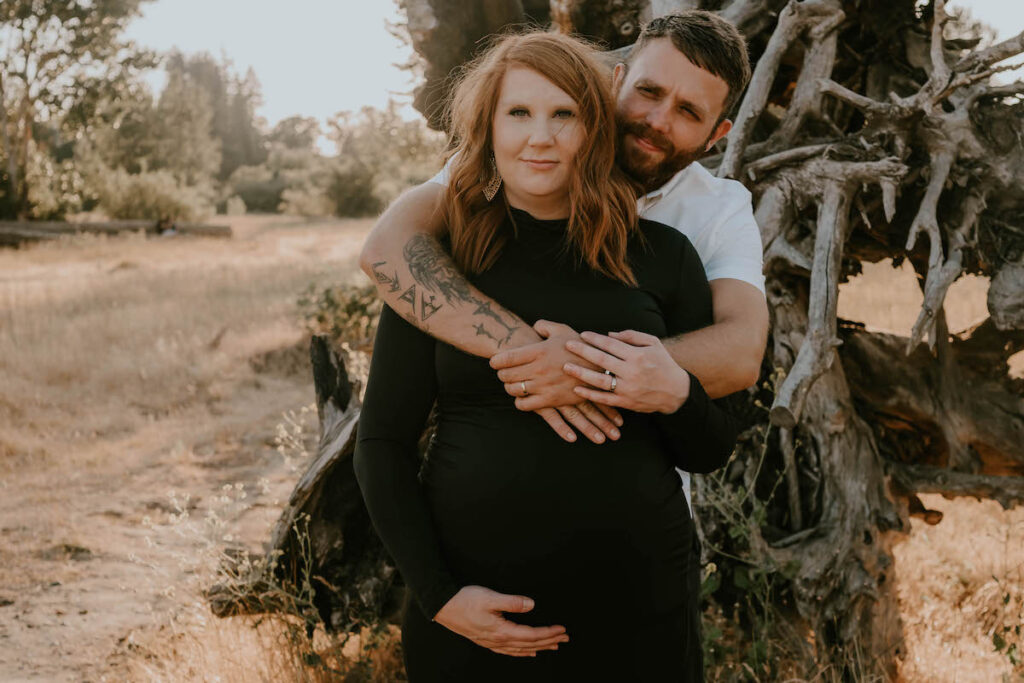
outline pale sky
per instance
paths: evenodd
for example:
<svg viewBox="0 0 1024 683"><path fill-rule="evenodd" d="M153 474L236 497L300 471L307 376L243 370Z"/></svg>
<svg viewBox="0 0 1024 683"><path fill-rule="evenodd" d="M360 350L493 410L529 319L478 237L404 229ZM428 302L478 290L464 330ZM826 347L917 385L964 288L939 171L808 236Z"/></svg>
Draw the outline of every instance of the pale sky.
<svg viewBox="0 0 1024 683"><path fill-rule="evenodd" d="M297 114L325 119L341 110L356 110L367 104L383 109L391 93L410 93L415 86L411 74L393 65L410 60L412 50L386 31L386 20L397 21L399 14L394 0L158 0L142 4L143 16L130 25L126 36L142 46L164 52L176 47L184 53L208 52L219 60L223 52L234 65L234 72L242 76L251 65L261 85L264 103L258 114L266 117L271 126L283 118ZM160 73L149 80L157 91L165 80ZM408 103L412 97L391 94L397 100Z"/></svg>
<svg viewBox="0 0 1024 683"><path fill-rule="evenodd" d="M218 59L223 52L234 64L236 73L243 74L251 65L261 83L264 105L257 113L265 117L271 126L284 117L299 114L324 119L342 110L357 110L365 104L383 108L390 96L406 104L412 98L394 94L410 92L414 86L411 75L393 65L409 60L412 50L387 32L384 22L398 20L398 10L393 0L158 0L143 5L144 16L129 26L128 37L149 48L165 51L175 47L187 53L206 51ZM1024 0L953 0L952 7L968 7L974 16L997 29L1001 41L1024 30ZM162 74L154 74L150 81L158 91L163 81ZM406 106L405 115L416 116L414 110Z"/></svg>

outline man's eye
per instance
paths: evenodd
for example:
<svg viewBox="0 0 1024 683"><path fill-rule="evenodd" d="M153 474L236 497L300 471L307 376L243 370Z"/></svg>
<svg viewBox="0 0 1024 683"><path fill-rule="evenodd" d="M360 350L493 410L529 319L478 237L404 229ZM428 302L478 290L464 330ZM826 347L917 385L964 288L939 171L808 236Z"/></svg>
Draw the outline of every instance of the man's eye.
<svg viewBox="0 0 1024 683"><path fill-rule="evenodd" d="M652 95L654 93L654 89L650 87L646 86L637 86L637 89L644 93L648 95Z"/></svg>

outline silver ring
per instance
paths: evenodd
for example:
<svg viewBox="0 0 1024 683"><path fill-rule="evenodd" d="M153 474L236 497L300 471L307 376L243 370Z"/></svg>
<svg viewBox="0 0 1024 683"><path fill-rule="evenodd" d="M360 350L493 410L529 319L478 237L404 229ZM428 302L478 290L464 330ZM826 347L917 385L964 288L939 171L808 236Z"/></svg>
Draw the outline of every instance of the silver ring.
<svg viewBox="0 0 1024 683"><path fill-rule="evenodd" d="M522 396L525 397L529 395L529 393L526 386L526 381L528 380L524 380L520 382L522 389L523 393Z"/></svg>
<svg viewBox="0 0 1024 683"><path fill-rule="evenodd" d="M610 376L612 380L611 387L609 391L613 393L616 389L617 385L617 377L612 371L605 369L603 374Z"/></svg>

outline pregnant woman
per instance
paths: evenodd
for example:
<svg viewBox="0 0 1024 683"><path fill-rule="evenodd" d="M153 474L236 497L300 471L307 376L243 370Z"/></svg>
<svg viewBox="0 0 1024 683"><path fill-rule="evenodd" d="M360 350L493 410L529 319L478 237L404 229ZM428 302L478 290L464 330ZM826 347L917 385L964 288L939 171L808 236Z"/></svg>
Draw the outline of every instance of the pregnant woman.
<svg viewBox="0 0 1024 683"><path fill-rule="evenodd" d="M534 414L518 411L486 361L426 336L386 306L380 320L359 428L355 468L372 520L410 589L402 630L406 668L411 681L570 681L583 680L702 681L698 602L698 543L675 466L704 473L723 465L734 445L735 423L708 399L697 379L677 366L663 379L679 400L651 414L627 413L620 439L602 444L565 442ZM580 331L636 330L660 338L701 328L712 322L710 289L696 251L680 231L636 216L635 190L614 164L614 108L608 77L592 48L564 35L536 32L502 38L465 71L453 97L451 177L443 202L452 256L479 289L531 323L541 318L561 320ZM421 472L416 445L436 400L438 425ZM413 307L433 304L411 295Z"/></svg>

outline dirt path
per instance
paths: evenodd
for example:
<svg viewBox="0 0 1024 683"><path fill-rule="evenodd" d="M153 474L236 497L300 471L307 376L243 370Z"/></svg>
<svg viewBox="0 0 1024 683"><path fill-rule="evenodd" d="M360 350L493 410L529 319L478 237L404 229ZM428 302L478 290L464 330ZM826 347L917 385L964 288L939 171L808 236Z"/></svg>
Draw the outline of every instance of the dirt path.
<svg viewBox="0 0 1024 683"><path fill-rule="evenodd" d="M237 224L235 240L87 239L0 255L0 321L7 320L6 333L0 332L0 632L0 680L53 680L194 679L220 676L203 664L193 677L174 660L173 640L202 620L198 591L218 547L239 543L255 550L266 538L297 476L274 445L283 414L313 404L314 394L295 301L307 283L336 284L354 271L354 255L368 225L364 222L303 223L250 218ZM137 314L129 300L140 289L147 290L150 314ZM314 436L315 417L300 438L308 443ZM85 333L69 320L92 318ZM261 284L268 272L276 273L279 281ZM74 360L57 358L62 347Z"/></svg>
<svg viewBox="0 0 1024 683"><path fill-rule="evenodd" d="M311 282L322 286L361 280L353 259L370 223L355 221L320 222L258 217L236 221L234 239L81 239L0 253L0 681L263 681L300 680L287 639L272 623L213 618L201 597L220 549L234 544L256 550L267 538L302 464L299 445L277 452L279 429L296 430L284 415L292 410L302 424L297 441L311 446L316 420L299 412L315 400L296 301ZM1021 668L992 643L1024 608L1024 508L1005 513L994 503L926 496L925 504L946 514L934 528L914 519L914 533L897 548L897 578L908 654L900 672L906 680L969 681L1013 680ZM886 330L909 331L921 297L911 274L883 268L845 288L843 314ZM965 326L985 316L984 283L965 281L950 291ZM1017 357L1014 372L1024 372L1024 358Z"/></svg>

